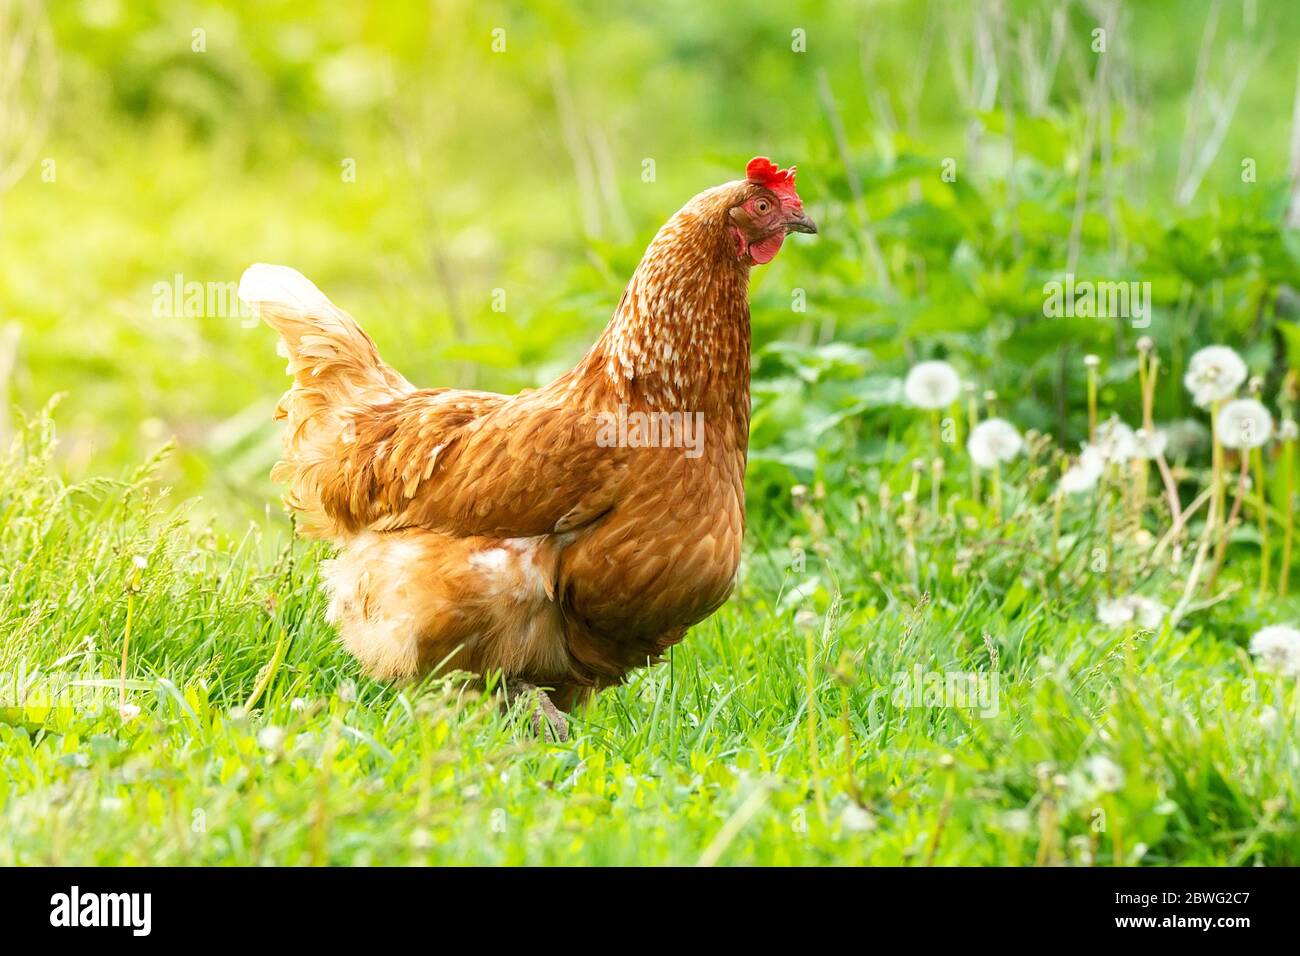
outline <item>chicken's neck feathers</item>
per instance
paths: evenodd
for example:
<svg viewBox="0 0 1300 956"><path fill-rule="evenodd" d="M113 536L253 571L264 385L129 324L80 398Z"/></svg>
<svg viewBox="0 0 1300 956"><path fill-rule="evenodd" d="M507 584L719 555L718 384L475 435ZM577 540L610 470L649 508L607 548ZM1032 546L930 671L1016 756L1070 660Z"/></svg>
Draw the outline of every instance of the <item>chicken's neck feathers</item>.
<svg viewBox="0 0 1300 956"><path fill-rule="evenodd" d="M646 409L749 417L750 321L748 302L749 265L739 260L722 223L736 183L698 195L666 223L655 236L629 282L613 318L575 373L600 379L602 398Z"/></svg>

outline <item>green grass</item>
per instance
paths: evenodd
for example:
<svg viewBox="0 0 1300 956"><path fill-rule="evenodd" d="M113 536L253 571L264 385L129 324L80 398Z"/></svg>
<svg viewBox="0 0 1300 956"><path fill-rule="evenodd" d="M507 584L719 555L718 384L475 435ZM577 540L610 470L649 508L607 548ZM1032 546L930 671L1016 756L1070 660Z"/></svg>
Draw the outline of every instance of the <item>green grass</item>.
<svg viewBox="0 0 1300 956"><path fill-rule="evenodd" d="M1182 629L1110 630L1093 621L1093 603L1108 581L1122 585L1142 559L1139 548L1119 543L1108 574L1091 573L1088 553L1103 537L1093 508L1068 508L1059 560L1046 555L1051 507L1033 500L1043 463L1021 463L1006 482L1010 519L1002 526L964 495L953 518L918 514L912 567L895 493L887 504L874 486L836 489L757 523L738 596L656 666L574 715L572 740L561 745L533 737L523 717L449 677L402 689L363 680L324 622L315 571L320 553L283 535L200 533L153 483L150 466L124 478L66 485L49 471L50 423L36 421L0 475L0 570L9 582L0 601L5 708L0 714L0 863L102 864L511 863L925 864L1136 863L1297 864L1296 684L1256 673L1241 646L1245 598L1199 613ZM978 671L1000 680L996 715L949 707L906 707L893 697L895 675L918 665L927 671ZM1117 792L1098 791L1086 761L1101 754L1124 770ZM126 697L141 713L124 721L117 705L129 621ZM54 696L17 706L17 681ZM878 479L904 488L909 467ZM1259 717L1265 706L1282 715L1268 727Z"/></svg>
<svg viewBox="0 0 1300 956"><path fill-rule="evenodd" d="M1300 402L1300 231L1286 227L1299 8L1281 4L1125 4L1103 60L1091 44L1110 3L1065 6L1059 59L1036 93L1031 70L1051 60L1054 3L714 3L366 5L92 2L47 5L59 89L31 166L0 200L0 343L18 343L0 387L0 450L9 447L9 403L29 415L0 482L0 863L1158 863L1299 864L1296 680L1257 673L1246 644L1259 626L1300 622L1300 601L1255 593L1261 551L1254 506L1233 529L1222 573L1175 626L1114 630L1096 621L1097 600L1136 591L1175 605L1203 525L1192 522L1181 559L1148 560L1170 517L1154 499L1138 529L1110 489L1068 500L1054 554L1051 491L1061 460L1089 435L1084 353L1101 355L1100 412L1140 421L1135 340L1149 335L1161 363L1155 422L1201 421L1180 380L1188 356L1212 342L1239 349L1279 421ZM750 527L736 596L657 666L574 715L572 741L554 745L451 675L404 689L364 680L325 622L315 574L324 551L295 540L267 475L279 447L270 412L286 381L269 333L219 309L160 315L155 287L174 280L232 284L251 261L293 264L354 315L412 382L518 391L570 367L605 323L650 236L694 192L735 176L755 153L798 164L800 191L821 231L753 273L754 410L746 484ZM1017 427L1054 435L1007 469L1003 523L971 492L965 454L949 448L941 516L910 462L930 454L928 421L900 405L900 375L922 358L947 359ZM1069 271L1085 280L1150 282L1150 326L1045 315L1043 286ZM924 673L973 672L998 679L997 713L901 704L894 680L918 665ZM1203 150L1209 109L1245 64L1255 64L1193 202L1173 201L1180 166ZM1274 581L1287 495L1276 445L1266 448ZM1206 484L1205 449L1174 460L1184 505ZM1122 768L1123 786L1103 791L1090 768L1102 757ZM987 57L1000 78L996 99L972 95ZM37 411L59 393L59 442ZM508 30L508 52L491 49L494 28Z"/></svg>

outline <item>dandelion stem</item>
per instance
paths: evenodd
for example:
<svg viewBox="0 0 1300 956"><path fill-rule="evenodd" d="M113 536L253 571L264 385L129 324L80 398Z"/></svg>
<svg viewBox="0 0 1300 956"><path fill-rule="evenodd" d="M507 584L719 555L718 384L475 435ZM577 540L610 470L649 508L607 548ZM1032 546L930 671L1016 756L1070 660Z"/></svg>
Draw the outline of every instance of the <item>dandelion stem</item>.
<svg viewBox="0 0 1300 956"><path fill-rule="evenodd" d="M126 685L130 642L132 630L134 594L128 592L121 663L119 695L119 711L124 710L126 703Z"/></svg>
<svg viewBox="0 0 1300 956"><path fill-rule="evenodd" d="M1279 585L1279 594L1284 595L1288 593L1293 541L1294 511L1294 439L1286 439L1283 444L1284 496L1284 510L1285 516Z"/></svg>
<svg viewBox="0 0 1300 956"><path fill-rule="evenodd" d="M1222 526L1207 588L1212 591L1222 568L1226 555L1226 544L1231 531L1239 518L1246 493L1246 486L1249 479L1248 460L1244 451L1240 457L1240 466L1233 498L1233 506Z"/></svg>
<svg viewBox="0 0 1300 956"><path fill-rule="evenodd" d="M1087 367L1088 434L1090 443L1095 443L1098 423L1098 379L1096 366L1090 362Z"/></svg>
<svg viewBox="0 0 1300 956"><path fill-rule="evenodd" d="M1000 525L1002 521L1003 507L1001 473L1000 462L994 464L992 471L992 477L991 481L992 489L992 505L996 523Z"/></svg>
<svg viewBox="0 0 1300 956"><path fill-rule="evenodd" d="M1269 519L1267 511L1267 497L1262 449L1256 446L1250 453L1254 463L1256 489L1255 502L1257 509L1257 520L1260 537L1260 563L1258 596L1261 601L1267 594L1271 563L1269 532ZM1243 450L1242 455L1247 453Z"/></svg>
<svg viewBox="0 0 1300 956"><path fill-rule="evenodd" d="M827 814L821 779L821 772L818 748L817 725L816 670L816 649L814 628L808 627L805 634L806 668L806 680L807 730L809 750L809 761L813 779L814 795L820 818L825 822Z"/></svg>
<svg viewBox="0 0 1300 956"><path fill-rule="evenodd" d="M1064 503L1064 492L1058 488L1054 498L1052 534L1050 555L1053 562L1059 561L1059 543Z"/></svg>
<svg viewBox="0 0 1300 956"><path fill-rule="evenodd" d="M1221 519L1226 509L1226 487L1223 476L1225 452L1222 444L1218 422L1219 412L1222 404L1221 400L1216 400L1211 405L1212 463L1211 483L1214 490L1214 498L1217 508L1211 509L1210 515ZM1226 534L1216 543L1215 560L1215 576L1218 568L1222 563L1227 544ZM1207 525L1206 532L1209 533L1217 529ZM1212 589L1215 577L1212 576L1209 583Z"/></svg>

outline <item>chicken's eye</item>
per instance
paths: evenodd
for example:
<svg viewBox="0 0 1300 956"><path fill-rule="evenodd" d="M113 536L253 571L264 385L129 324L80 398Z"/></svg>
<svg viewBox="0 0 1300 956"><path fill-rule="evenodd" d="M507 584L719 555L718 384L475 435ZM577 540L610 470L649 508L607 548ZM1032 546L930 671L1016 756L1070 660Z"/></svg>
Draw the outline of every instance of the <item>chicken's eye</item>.
<svg viewBox="0 0 1300 956"><path fill-rule="evenodd" d="M755 205L756 210L760 215L765 214L769 211L771 207L768 201L764 199L758 199Z"/></svg>

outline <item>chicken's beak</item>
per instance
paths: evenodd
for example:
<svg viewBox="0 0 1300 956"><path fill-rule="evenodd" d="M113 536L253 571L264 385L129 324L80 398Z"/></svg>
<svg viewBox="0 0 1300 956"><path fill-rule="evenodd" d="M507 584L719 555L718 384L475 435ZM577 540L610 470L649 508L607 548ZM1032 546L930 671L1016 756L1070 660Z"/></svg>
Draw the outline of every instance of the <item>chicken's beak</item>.
<svg viewBox="0 0 1300 956"><path fill-rule="evenodd" d="M797 215L787 220L785 224L787 234L791 232L797 232L809 234L816 234L818 230L814 222L801 210Z"/></svg>

